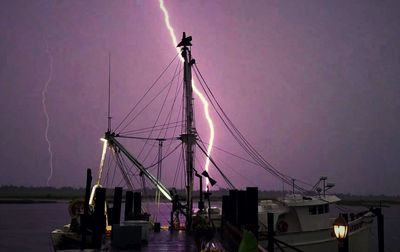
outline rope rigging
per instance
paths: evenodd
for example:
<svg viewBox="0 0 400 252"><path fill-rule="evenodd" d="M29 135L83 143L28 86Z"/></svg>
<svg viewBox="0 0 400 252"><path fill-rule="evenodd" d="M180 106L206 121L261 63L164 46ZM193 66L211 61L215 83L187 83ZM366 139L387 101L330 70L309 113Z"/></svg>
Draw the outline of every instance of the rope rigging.
<svg viewBox="0 0 400 252"><path fill-rule="evenodd" d="M166 140L178 140L178 138L177 137L165 138L154 138L146 137L142 137L128 136L120 135L117 137L122 138L134 139L143 140L151 140L155 141Z"/></svg>
<svg viewBox="0 0 400 252"><path fill-rule="evenodd" d="M182 63L178 61L172 75L171 79L163 86L159 88L154 97L144 104L145 99L166 74L176 60L179 54L176 54L171 61L117 126L113 132L118 132L115 137L145 141L144 142L136 158L142 157L142 162L146 161L154 151L157 141L167 141L164 146L166 155L162 157L155 155L150 165L146 166L145 170L151 170L158 167L157 174L157 180L161 177L160 165L162 161L171 156L178 148L184 145L180 143L172 148L174 141L183 139L175 135L179 127L183 135L186 121L184 119L184 110L181 104L176 115L176 104L177 98L181 92L183 101L185 99L182 91L183 87L183 77L177 77L182 75ZM250 159L241 157L237 155L214 146L214 148L218 149L226 153L263 169L279 179L284 183L293 187L302 192L309 191L298 185L293 185L293 178L279 171L270 163L255 149L234 124L223 109L208 85L200 71L197 64L193 63L193 71L205 95L225 127L242 149L249 155ZM152 126L133 129L127 129L150 105L156 101L163 93L164 95L160 107ZM139 173L133 171L133 164L128 165L122 156L115 149L113 157L121 171L124 180L128 187L133 188L132 180L128 177L133 176L137 181ZM198 137L196 144L203 154L207 157L230 188L235 188L233 184L207 152L205 143ZM179 155L177 168L173 180L174 186L178 181L178 175L180 170L184 170L182 161L185 157L185 152L181 149ZM173 89L173 85L177 85L176 86L172 101L168 109L167 101ZM162 114L167 113L162 122ZM295 179L306 185L310 185L305 182ZM184 178L186 173L182 172ZM177 118L173 118L175 113ZM172 133L172 136L166 136Z"/></svg>
<svg viewBox="0 0 400 252"><path fill-rule="evenodd" d="M207 154L206 150L202 148L202 147L198 142L197 145L199 148L203 153L205 155L209 158L210 161L218 171L227 184L231 189L235 189L235 187L230 181L224 174L212 158Z"/></svg>
<svg viewBox="0 0 400 252"><path fill-rule="evenodd" d="M246 159L230 152L224 150L214 145L213 144L213 148L216 150L218 150L226 153L235 157L239 159L241 159L254 165L258 166L258 164L248 159ZM256 183L255 185L253 180L252 182L248 177L243 175L231 167L230 168L229 170L234 172L234 173L242 178L251 184L251 185L256 186ZM199 139L201 143L202 144L204 149L206 149L205 145L208 145L208 143L203 142L201 138ZM221 161L218 162L221 163Z"/></svg>
<svg viewBox="0 0 400 252"><path fill-rule="evenodd" d="M259 154L255 148L247 141L243 135L237 128L230 119L222 108L207 84L198 67L196 63L195 65L194 63L195 69L194 73L200 84L209 101L219 117L225 126L237 142L245 151L258 165L271 174L280 179L285 183L292 186L292 178L280 172ZM305 192L307 190L297 185L294 186L297 190Z"/></svg>
<svg viewBox="0 0 400 252"><path fill-rule="evenodd" d="M172 85L171 85L175 79L177 70L179 65L179 61L177 65L177 66L173 75L173 76L172 80L168 83L168 88L169 86L167 93L166 93L161 106L160 111L159 111L153 126L153 129L155 125L157 125L159 119L163 111L168 97L172 87ZM143 145L142 149L139 153L137 157L138 158L140 158L142 152L143 152L145 144L148 142L146 141ZM143 160L143 162L147 159L152 149L153 149L154 145L153 145ZM152 135L153 131L152 129L149 134L149 136ZM160 138L161 132L162 131L160 131L157 138ZM171 109L172 111L173 109L174 103L173 102ZM164 124L167 123L168 117L167 115L167 118ZM175 98L176 100L176 97Z"/></svg>
<svg viewBox="0 0 400 252"><path fill-rule="evenodd" d="M147 133L151 131L151 129L158 130L164 130L170 128L172 128L178 126L183 126L183 121L174 121L176 122L171 122L169 123L156 125L153 127L148 127L131 130L123 132L120 132L119 135L127 135L136 134ZM168 128L164 127L167 126L168 126Z"/></svg>
<svg viewBox="0 0 400 252"><path fill-rule="evenodd" d="M163 93L165 89L169 87L170 83L169 83L163 87L157 94L157 95L152 98L137 114L123 127L121 131L123 131L125 129L136 119L155 101L158 97L159 96Z"/></svg>
<svg viewBox="0 0 400 252"><path fill-rule="evenodd" d="M171 61L167 66L156 79L148 89L143 95L136 103L133 107L127 114L114 130L115 131L117 131L133 112L136 108L148 94L154 87L165 73L176 59L177 59L179 54L177 53ZM130 122L124 127L123 127L121 131L122 131L132 122Z"/></svg>

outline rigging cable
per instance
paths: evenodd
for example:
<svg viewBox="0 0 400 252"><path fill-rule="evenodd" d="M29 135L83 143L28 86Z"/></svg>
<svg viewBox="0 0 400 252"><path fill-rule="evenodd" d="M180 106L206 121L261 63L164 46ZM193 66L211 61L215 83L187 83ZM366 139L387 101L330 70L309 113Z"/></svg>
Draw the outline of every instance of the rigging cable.
<svg viewBox="0 0 400 252"><path fill-rule="evenodd" d="M182 163L182 158L178 158L177 169L176 168L175 173L173 181L173 186L177 185L176 184L176 183L178 176L180 170L183 162ZM181 149L178 157L182 157L183 146L183 144Z"/></svg>
<svg viewBox="0 0 400 252"><path fill-rule="evenodd" d="M213 145L213 148L227 154L237 158L254 165L257 166L259 166L259 164L249 159L242 157L237 154L235 154L226 150L225 150L220 147ZM310 188L314 186L310 184L309 183L299 179L296 179L296 181L297 181L310 187ZM203 142L202 143L207 145L209 143ZM287 177L291 178L290 176L285 174ZM313 189L310 190L313 191ZM236 173L238 174L237 171ZM318 185L318 182L317 183Z"/></svg>
<svg viewBox="0 0 400 252"><path fill-rule="evenodd" d="M175 69L172 80L167 84L169 88L168 89L167 93L166 93L160 109L157 116L153 126L157 125L158 121L159 120L163 110L169 94L171 90L172 86L172 84L176 76L176 71L178 70L179 62L178 63ZM145 162L150 154L152 149L153 149L154 145L152 145L152 146L146 155L142 162ZM147 140L143 145L142 149L137 156L137 158L140 158L141 155L144 150ZM151 136L153 132L153 130L151 130L149 134L149 136Z"/></svg>
<svg viewBox="0 0 400 252"><path fill-rule="evenodd" d="M259 166L263 163L261 158L259 157L262 156L258 154L255 150L248 142L240 132L233 124L232 122L227 116L213 94L198 70L197 66L195 65L197 70L206 86L208 90L212 96L214 100L221 112L224 116L237 135L235 135L232 131L232 130L228 125L225 120L215 106L210 97L207 92L206 93L213 107L225 125L237 141L242 147L254 160L259 162ZM269 170L276 176L281 178L278 171L271 169ZM199 81L201 84L204 91L206 92L206 91L203 84L199 78ZM198 77L197 73L195 70L196 77Z"/></svg>
<svg viewBox="0 0 400 252"><path fill-rule="evenodd" d="M151 140L155 141L164 140L178 140L178 138L177 137L167 138L156 138L142 137L128 136L122 135L117 136L120 138L136 139L139 140Z"/></svg>
<svg viewBox="0 0 400 252"><path fill-rule="evenodd" d="M178 149L178 147L182 145L182 143L179 143L176 147L171 150L167 155L163 156L164 157L160 160L162 161L168 157L174 152ZM158 162L154 163L149 166L145 168L148 169L149 169L154 167L159 164L158 163Z"/></svg>
<svg viewBox="0 0 400 252"><path fill-rule="evenodd" d="M123 159L117 150L114 150L115 155L118 166L120 169L123 176L123 180L125 180L126 186L131 190L135 189L134 188L132 183L127 175L127 171L125 171L125 166L123 160Z"/></svg>
<svg viewBox="0 0 400 252"><path fill-rule="evenodd" d="M131 119L121 131L122 131L128 127L143 111L145 111L148 106L157 99L157 97L161 95L166 88L170 86L169 85L165 85L145 106Z"/></svg>
<svg viewBox="0 0 400 252"><path fill-rule="evenodd" d="M156 84L167 70L171 65L177 58L179 54L178 52L167 66L156 79L153 83L140 99L137 102L124 118L118 125L115 129L116 132L131 114L141 102L151 90ZM128 126L126 125L121 131L125 129ZM129 123L128 124L129 126Z"/></svg>
<svg viewBox="0 0 400 252"><path fill-rule="evenodd" d="M228 130L238 143L258 164L260 166L264 169L280 179L287 184L292 185L290 177L280 172L275 168L259 154L253 146L246 140L241 132L234 125L222 108L204 79L196 64L194 64L195 68L195 74L199 81L211 104L224 124ZM302 191L306 191L305 189L295 184L296 189ZM215 103L219 109L216 108ZM213 99L209 96L211 95Z"/></svg>
<svg viewBox="0 0 400 252"><path fill-rule="evenodd" d="M220 174L227 184L231 189L235 189L235 187L230 181L224 174L218 166L211 157L207 154L206 150L202 148L202 146L198 143L196 142L197 145L202 152L208 157L210 161L214 166Z"/></svg>
<svg viewBox="0 0 400 252"><path fill-rule="evenodd" d="M250 183L250 184L255 185L254 181L249 180L249 178L245 176L244 176L240 173L231 167L230 166L230 171L232 171ZM238 158L248 162L254 165L259 166L258 164L252 161L241 157L237 155L231 153L227 151L226 152L226 153L234 156ZM199 139L202 144L204 148L205 144L209 144L204 142L203 142L199 135ZM216 148L214 149L218 150L222 151L222 149L214 145L213 148ZM220 162L221 164L221 161Z"/></svg>
<svg viewBox="0 0 400 252"><path fill-rule="evenodd" d="M176 122L172 122L165 124L160 124L153 127L148 127L141 128L127 131L121 132L119 134L129 135L132 134L136 134L145 133L149 132L152 128L154 128L154 130L159 130L168 129L168 127L166 128L161 128L164 126L171 125L172 128L176 126L177 124L182 123L184 122L182 121L174 121ZM174 126L172 126L172 125L176 125ZM161 129L158 129L159 128Z"/></svg>

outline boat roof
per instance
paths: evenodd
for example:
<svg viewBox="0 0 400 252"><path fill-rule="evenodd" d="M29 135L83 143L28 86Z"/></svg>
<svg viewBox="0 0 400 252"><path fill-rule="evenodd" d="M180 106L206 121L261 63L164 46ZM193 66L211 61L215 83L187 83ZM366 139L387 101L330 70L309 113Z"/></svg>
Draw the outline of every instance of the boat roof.
<svg viewBox="0 0 400 252"><path fill-rule="evenodd" d="M340 197L339 199L336 195L328 195L322 196L324 195L312 196L307 196L299 194L289 194L291 195L287 195L283 198L277 200L288 206L296 207L297 206L309 206L318 205L329 204L334 203L340 201Z"/></svg>

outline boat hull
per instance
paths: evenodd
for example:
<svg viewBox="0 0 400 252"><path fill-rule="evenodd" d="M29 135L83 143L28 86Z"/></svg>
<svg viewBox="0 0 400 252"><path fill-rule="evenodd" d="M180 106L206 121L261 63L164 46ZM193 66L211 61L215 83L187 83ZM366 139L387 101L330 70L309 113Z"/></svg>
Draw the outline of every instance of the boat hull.
<svg viewBox="0 0 400 252"><path fill-rule="evenodd" d="M276 235L276 239L299 249L305 252L313 252L330 251L334 252L338 251L338 242L331 229L330 228L320 230L304 232L295 232ZM365 217L352 224L354 225L349 227L352 229L349 234L349 252L370 252L371 228L372 219ZM267 240L260 240L259 243L262 247L267 248ZM284 250L288 246L281 245ZM275 246L278 252L279 248Z"/></svg>

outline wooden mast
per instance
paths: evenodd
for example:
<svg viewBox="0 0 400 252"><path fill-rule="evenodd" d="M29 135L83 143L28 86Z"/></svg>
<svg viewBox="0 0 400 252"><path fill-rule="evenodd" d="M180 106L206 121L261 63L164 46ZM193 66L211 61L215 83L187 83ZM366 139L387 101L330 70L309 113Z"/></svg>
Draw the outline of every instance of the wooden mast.
<svg viewBox="0 0 400 252"><path fill-rule="evenodd" d="M186 198L186 230L190 230L192 221L193 195L194 167L194 147L196 139L193 116L193 99L192 76L191 68L194 63L194 59L192 59L190 48L192 39L190 35L188 38L184 32L181 42L176 46L181 48L181 55L184 61L184 95L185 103L185 133L181 135L181 139L185 145L185 154L186 158L185 162L186 174L186 191L187 189Z"/></svg>

